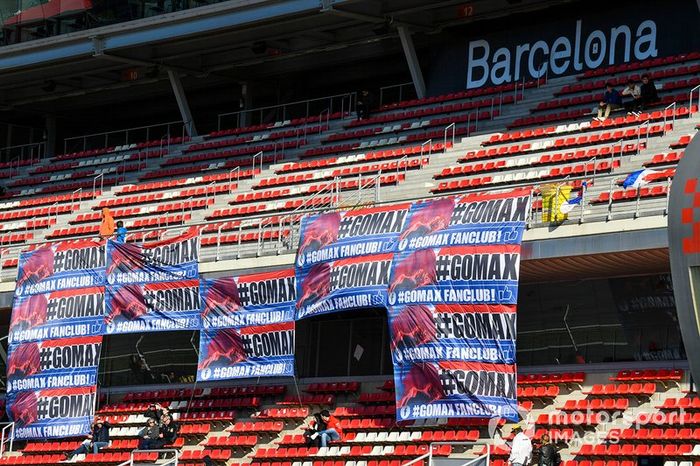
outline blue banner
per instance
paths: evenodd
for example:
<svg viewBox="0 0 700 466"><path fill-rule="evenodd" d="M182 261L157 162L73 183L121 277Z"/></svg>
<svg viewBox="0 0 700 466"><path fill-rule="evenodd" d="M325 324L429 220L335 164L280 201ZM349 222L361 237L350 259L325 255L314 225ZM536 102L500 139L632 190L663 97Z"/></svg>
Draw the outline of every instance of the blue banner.
<svg viewBox="0 0 700 466"><path fill-rule="evenodd" d="M121 243L111 240L107 241L107 281L109 285L117 286L121 285L159 283L198 278L199 237L198 230L192 228L180 236L162 241L139 245L130 243Z"/></svg>
<svg viewBox="0 0 700 466"><path fill-rule="evenodd" d="M516 373L514 364L492 364L481 362L443 361L401 364L394 366L394 371L397 405L397 421L416 419L467 417L489 418L500 417L514 421L518 420L516 393Z"/></svg>
<svg viewBox="0 0 700 466"><path fill-rule="evenodd" d="M388 294L392 358L394 364L398 420L461 417L498 417L517 420L516 379L516 321L521 243L530 205L530 191L518 190L504 193L471 194L455 198L446 198L414 203L406 229L402 232L392 266Z"/></svg>
<svg viewBox="0 0 700 466"><path fill-rule="evenodd" d="M520 245L498 245L494 246L459 246L420 250L395 254L390 279L388 300L390 305L433 304L517 304L520 252Z"/></svg>
<svg viewBox="0 0 700 466"><path fill-rule="evenodd" d="M294 269L285 269L277 271L213 279L201 280L201 293L203 301L202 324L203 328L237 328L249 326L286 322L294 320L294 307L296 300L296 281Z"/></svg>
<svg viewBox="0 0 700 466"><path fill-rule="evenodd" d="M97 385L97 372L102 342L102 336L90 336L92 337L68 338L10 345L9 352L7 375L7 389L8 393L27 390L37 390Z"/></svg>
<svg viewBox="0 0 700 466"><path fill-rule="evenodd" d="M198 364L197 381L204 381L271 376L294 376L295 321L291 320L283 323L237 328L206 330L200 331L200 359ZM266 315L267 311L254 311L253 312Z"/></svg>
<svg viewBox="0 0 700 466"><path fill-rule="evenodd" d="M516 322L516 306L500 305L420 305L397 306L389 308L389 319L392 357L394 364L425 362L458 361L515 364Z"/></svg>
<svg viewBox="0 0 700 466"><path fill-rule="evenodd" d="M104 322L105 304L104 287L69 289L47 293L27 296L14 296L13 308L8 335L8 343L12 345L24 342L63 338L102 335L104 331Z"/></svg>
<svg viewBox="0 0 700 466"><path fill-rule="evenodd" d="M297 268L309 268L319 264L350 258L394 252L397 248L399 234L403 231L409 211L410 203L326 213L304 217L300 229L300 242L296 260Z"/></svg>
<svg viewBox="0 0 700 466"><path fill-rule="evenodd" d="M347 310L375 307L385 307L387 303L387 288L389 281L389 276L393 254L381 254L347 259L331 262L317 264L312 267L301 269L297 268L297 305L296 319L312 316Z"/></svg>
<svg viewBox="0 0 700 466"><path fill-rule="evenodd" d="M59 438L82 436L89 433L94 416L96 397L96 386L66 388L52 388L40 390L27 390L7 393L7 411L9 419L15 422L15 440Z"/></svg>
<svg viewBox="0 0 700 466"><path fill-rule="evenodd" d="M197 381L204 381L267 376L294 376L294 362L296 282L294 268L278 271L200 281L203 300L202 325L204 329L200 334L200 356L197 375Z"/></svg>
<svg viewBox="0 0 700 466"><path fill-rule="evenodd" d="M76 241L65 241L46 245L33 250L21 253L18 264L17 282L15 292L16 296L23 296L53 292L68 289L102 286L105 280L105 246L103 242L88 239Z"/></svg>
<svg viewBox="0 0 700 466"><path fill-rule="evenodd" d="M201 328L201 312L200 285L198 279L190 280L145 284L112 285L106 287L106 310L105 321L107 334L117 334L162 331L185 330L197 330Z"/></svg>
<svg viewBox="0 0 700 466"><path fill-rule="evenodd" d="M530 190L517 190L503 193L488 193L468 194L463 196L442 198L417 202L412 205L406 227L401 234L399 239L398 250L403 252L419 249L462 245L466 246L508 244L521 244L526 219L529 212Z"/></svg>

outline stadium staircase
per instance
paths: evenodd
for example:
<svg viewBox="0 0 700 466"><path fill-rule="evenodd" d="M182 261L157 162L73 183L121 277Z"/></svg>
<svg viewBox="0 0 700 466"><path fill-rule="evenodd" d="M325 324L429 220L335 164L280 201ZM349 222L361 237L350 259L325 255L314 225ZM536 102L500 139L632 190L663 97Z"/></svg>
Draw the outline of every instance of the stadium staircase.
<svg viewBox="0 0 700 466"><path fill-rule="evenodd" d="M509 452L505 442L512 438L512 425L475 419L436 419L395 424L393 380L379 381L369 382L314 383L301 386L298 394L294 385L233 386L202 389L174 388L132 393L103 402L99 412L113 423L110 447L97 454L79 455L70 462L88 465L116 465L129 460L145 418L141 415L151 401L169 404L181 426L181 435L174 446L180 450L179 465L201 466L208 455L216 465L296 466L398 466L428 453L432 446L433 457L474 458L490 448L491 465L504 466ZM700 462L700 397L688 393L688 380L682 369L623 370L617 373L585 372L520 374L518 378L518 396L526 430L536 441L546 432L557 442L565 466L633 466L640 457L663 459L665 466L697 466ZM80 440L65 439L60 441L34 441L17 444L19 451L9 453L0 460L1 465L46 465L61 462L61 452L75 448ZM327 448L305 447L303 429L309 414L328 408L341 422L344 432L343 440ZM163 464L157 453L135 453L136 464ZM427 465L428 457L418 463Z"/></svg>

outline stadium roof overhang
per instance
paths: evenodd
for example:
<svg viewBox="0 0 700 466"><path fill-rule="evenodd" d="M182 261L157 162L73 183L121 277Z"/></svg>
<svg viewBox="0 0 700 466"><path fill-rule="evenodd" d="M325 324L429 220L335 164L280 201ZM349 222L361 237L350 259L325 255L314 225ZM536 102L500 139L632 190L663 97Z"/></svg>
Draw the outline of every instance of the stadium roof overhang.
<svg viewBox="0 0 700 466"><path fill-rule="evenodd" d="M0 109L10 110L24 108L39 112L54 109L59 100L63 109L78 105L91 105L88 96L98 94L100 103L109 98L121 99L119 89L133 97L142 88L144 93L153 93L153 87L160 82L163 92L169 91L165 70L170 69L197 80L203 88L216 83L246 82L296 71L366 59L401 51L396 28L401 26L423 34L434 34L450 27L522 11L528 11L566 2L563 0L441 0L428 2L421 0L236 0L114 25L47 38L0 48ZM134 67L150 67L150 71L137 81L124 81L123 72Z"/></svg>

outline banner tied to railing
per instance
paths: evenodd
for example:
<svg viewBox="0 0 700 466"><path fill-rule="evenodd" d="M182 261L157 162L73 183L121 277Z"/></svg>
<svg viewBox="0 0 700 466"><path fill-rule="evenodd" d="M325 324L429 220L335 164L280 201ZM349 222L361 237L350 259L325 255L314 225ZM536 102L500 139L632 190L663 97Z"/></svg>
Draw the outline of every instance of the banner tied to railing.
<svg viewBox="0 0 700 466"><path fill-rule="evenodd" d="M88 433L94 416L98 367L104 329L105 302L104 291L106 258L104 243L91 240L57 242L20 255L17 286L8 336L7 395L7 415L16 425L15 438L19 439L71 437Z"/></svg>
<svg viewBox="0 0 700 466"><path fill-rule="evenodd" d="M198 330L201 326L201 304L198 266L199 246L198 231L194 228L177 237L157 242L140 245L119 243L110 240L107 244L107 276L105 321L107 334L117 334L141 332L183 330Z"/></svg>
<svg viewBox="0 0 700 466"><path fill-rule="evenodd" d="M298 301L297 318L353 309L386 306L389 313L392 355L397 391L397 417L401 420L437 417L497 417L516 418L515 375L516 309L522 236L530 206L530 190L516 190L502 193L471 194L419 202L396 209L359 209L349 213L329 213L305 218L302 222L299 251L296 263ZM374 219L352 223L359 235L369 231L376 236L347 239L341 231L352 237L351 228L344 226L350 219Z"/></svg>
<svg viewBox="0 0 700 466"><path fill-rule="evenodd" d="M93 420L96 398L96 386L92 386L65 388L52 388L36 390L26 390L7 393L8 416L15 424L15 440L75 437L88 434Z"/></svg>
<svg viewBox="0 0 700 466"><path fill-rule="evenodd" d="M89 239L76 241L67 241L49 244L20 254L15 294L19 296L24 296L47 293L70 289L104 286L105 277L105 267L106 263L104 242Z"/></svg>
<svg viewBox="0 0 700 466"><path fill-rule="evenodd" d="M197 381L205 381L265 376L294 376L295 318L296 287L294 268L278 271L200 281L203 300L202 324L204 329L200 332L200 350L197 377Z"/></svg>
<svg viewBox="0 0 700 466"><path fill-rule="evenodd" d="M53 438L87 434L92 421L102 335L171 330L201 330L197 381L294 375L295 320L345 310L380 307L388 308L399 420L439 417L516 417L515 381L516 321L521 241L529 209L530 191L518 190L503 193L473 194L414 203L321 214L303 218L295 269L205 280L198 279L199 235L195 228L178 237L142 245L87 240L56 243L21 254L9 333L7 411L17 426L17 438Z"/></svg>

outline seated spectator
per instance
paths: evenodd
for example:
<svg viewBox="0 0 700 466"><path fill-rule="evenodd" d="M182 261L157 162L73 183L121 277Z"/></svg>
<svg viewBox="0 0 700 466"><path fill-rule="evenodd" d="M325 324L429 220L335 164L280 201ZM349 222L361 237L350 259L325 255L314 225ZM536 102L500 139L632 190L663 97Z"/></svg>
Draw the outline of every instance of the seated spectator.
<svg viewBox="0 0 700 466"><path fill-rule="evenodd" d="M160 449L167 445L172 445L176 441L178 434L179 428L178 424L174 421L170 415L164 415L162 418L161 423L159 427L159 439L156 445L156 449Z"/></svg>
<svg viewBox="0 0 700 466"><path fill-rule="evenodd" d="M148 408L143 415L148 418L154 419L156 422L160 422L162 417L170 414L168 408L161 405L157 403L152 403Z"/></svg>
<svg viewBox="0 0 700 466"><path fill-rule="evenodd" d="M640 99L641 95L641 91L640 86L636 84L634 80L630 79L627 83L627 85L622 92L622 96L631 97L632 100L625 103L625 109L629 112L641 110L642 104Z"/></svg>
<svg viewBox="0 0 700 466"><path fill-rule="evenodd" d="M146 427L139 433L139 442L138 449L141 450L158 449L158 442L160 438L160 432L159 427L154 418L148 418Z"/></svg>
<svg viewBox="0 0 700 466"><path fill-rule="evenodd" d="M643 74L641 80L642 78L642 84L640 88L640 104L645 108L659 101L660 100L654 82L650 79L648 74Z"/></svg>
<svg viewBox="0 0 700 466"><path fill-rule="evenodd" d="M91 449L93 454L97 454L99 450L108 446L110 441L109 432L110 424L98 417L95 420L92 426L91 432L77 449L69 453L64 453L65 458L68 460L72 459L76 455L89 453Z"/></svg>
<svg viewBox="0 0 700 466"><path fill-rule="evenodd" d="M115 241L119 243L125 243L126 241L126 236L128 232L128 231L121 220L116 222L116 227L117 227L115 235Z"/></svg>
<svg viewBox="0 0 700 466"><path fill-rule="evenodd" d="M340 427L340 421L336 418L330 415L329 410L322 410L319 414L314 415L314 419L310 422L309 429L310 430L316 431L308 437L312 440L319 439L321 447L327 447L328 443L340 440L342 436L342 430Z"/></svg>
<svg viewBox="0 0 700 466"><path fill-rule="evenodd" d="M544 434L541 438L539 452L539 466L558 466L561 462L561 458L556 446L550 439L549 434Z"/></svg>
<svg viewBox="0 0 700 466"><path fill-rule="evenodd" d="M619 92L613 88L613 84L608 82L606 85L606 90L604 94L603 99L599 104L598 111L598 120L603 121L609 117L611 111L619 109L622 105L622 98Z"/></svg>

